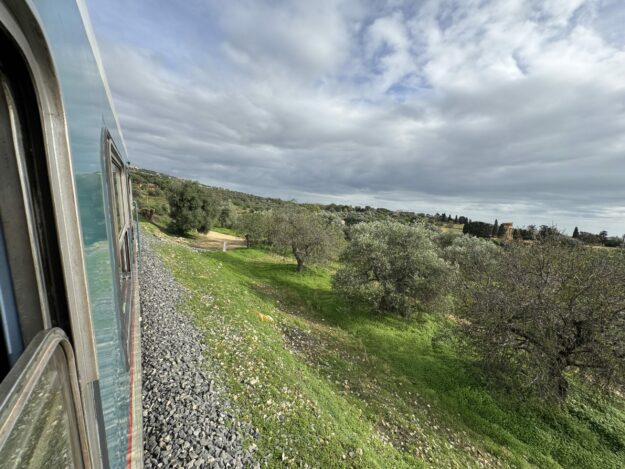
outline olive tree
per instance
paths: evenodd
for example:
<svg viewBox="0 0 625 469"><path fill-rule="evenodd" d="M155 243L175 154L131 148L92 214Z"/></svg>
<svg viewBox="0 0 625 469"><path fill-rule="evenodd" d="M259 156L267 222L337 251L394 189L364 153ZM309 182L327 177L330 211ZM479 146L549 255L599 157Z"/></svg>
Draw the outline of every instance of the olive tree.
<svg viewBox="0 0 625 469"><path fill-rule="evenodd" d="M171 224L174 231L183 234L193 230L197 230L201 232L205 232L209 231L215 217L217 209L217 204L213 197L196 182L186 181L174 184L168 191L168 201L170 209Z"/></svg>
<svg viewBox="0 0 625 469"><path fill-rule="evenodd" d="M269 234L269 240L273 247L280 251L292 253L297 263L297 271L301 272L306 264L311 263L324 262L336 258L344 244L344 235L341 226L331 222L322 214L295 207L288 207L280 210L274 210L270 221Z"/></svg>
<svg viewBox="0 0 625 469"><path fill-rule="evenodd" d="M340 257L343 267L338 270L333 280L333 286L337 291L345 296L367 302L382 312L396 313L406 317L417 311L430 306L446 292L453 269L440 255L440 250L434 240L438 233L422 225L408 225L391 221L378 221L358 224L352 228L351 242Z"/></svg>
<svg viewBox="0 0 625 469"><path fill-rule="evenodd" d="M471 287L467 280L472 279L473 281L477 277L491 272L502 253L502 248L496 244L491 240L475 237L468 235L464 235L453 238L444 248L443 257L450 263L458 267L459 277L465 280L458 285Z"/></svg>
<svg viewBox="0 0 625 469"><path fill-rule="evenodd" d="M235 225L235 229L245 237L247 246L248 248L262 244L268 237L270 222L271 219L270 212L250 212L244 213L237 217Z"/></svg>
<svg viewBox="0 0 625 469"><path fill-rule="evenodd" d="M221 209L218 218L219 226L226 228L233 228L237 224L237 220L238 214L236 207L232 202L228 201Z"/></svg>
<svg viewBox="0 0 625 469"><path fill-rule="evenodd" d="M503 376L512 376L547 400L561 401L567 397L571 375L596 384L611 386L625 383L625 250L610 251L594 249L563 241L561 237L545 237L529 245L517 243L501 250L499 255L490 259L488 265L478 261L479 268L467 267L471 274L465 277L464 287L457 292L463 299L461 328L468 343L472 345L492 371L504 371Z"/></svg>

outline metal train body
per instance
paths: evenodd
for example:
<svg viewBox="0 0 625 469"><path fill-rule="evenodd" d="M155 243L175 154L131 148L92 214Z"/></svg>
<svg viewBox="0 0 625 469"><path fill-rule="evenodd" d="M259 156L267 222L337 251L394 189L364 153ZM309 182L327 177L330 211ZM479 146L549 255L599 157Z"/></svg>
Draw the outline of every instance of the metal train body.
<svg viewBox="0 0 625 469"><path fill-rule="evenodd" d="M133 220L133 209L126 153L83 0L0 0L0 405L0 467L140 467L142 457L137 256L138 227Z"/></svg>

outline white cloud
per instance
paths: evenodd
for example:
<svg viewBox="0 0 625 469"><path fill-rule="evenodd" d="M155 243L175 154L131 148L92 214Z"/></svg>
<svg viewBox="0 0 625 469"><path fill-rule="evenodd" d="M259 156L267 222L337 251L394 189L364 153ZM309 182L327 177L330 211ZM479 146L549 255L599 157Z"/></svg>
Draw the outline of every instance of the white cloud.
<svg viewBox="0 0 625 469"><path fill-rule="evenodd" d="M408 75L416 71L416 59L411 53L411 42L402 12L396 12L389 16L378 18L365 30L365 56L370 68L377 77L375 91L385 93L393 86L399 83Z"/></svg>

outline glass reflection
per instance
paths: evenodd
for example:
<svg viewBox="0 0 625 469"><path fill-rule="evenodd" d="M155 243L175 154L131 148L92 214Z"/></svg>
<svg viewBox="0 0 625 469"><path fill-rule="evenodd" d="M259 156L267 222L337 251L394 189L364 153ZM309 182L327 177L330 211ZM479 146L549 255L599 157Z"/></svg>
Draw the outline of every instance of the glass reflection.
<svg viewBox="0 0 625 469"><path fill-rule="evenodd" d="M63 351L58 347L30 396L24 409L20 415L5 444L0 450L0 466L9 469L60 468L81 467L80 450L75 425L75 420L69 380Z"/></svg>

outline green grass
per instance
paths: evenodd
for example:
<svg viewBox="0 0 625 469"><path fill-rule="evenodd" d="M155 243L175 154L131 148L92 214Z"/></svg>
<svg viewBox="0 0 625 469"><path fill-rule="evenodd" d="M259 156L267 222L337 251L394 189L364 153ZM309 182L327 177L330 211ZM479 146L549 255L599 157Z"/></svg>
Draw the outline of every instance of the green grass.
<svg viewBox="0 0 625 469"><path fill-rule="evenodd" d="M204 333L212 361L220 367L243 419L259 429L258 452L269 457L272 466L283 466L287 463L320 467L472 467L480 464L519 467L625 467L625 407L622 402L597 402L577 390L563 408L546 407L534 402L523 402L492 389L482 381L468 358L459 355L449 342L432 347L432 337L446 325L443 319L427 316L420 322L381 316L340 300L331 289L332 268L311 268L299 276L290 260L259 250L249 249L199 254L172 242L160 246L159 252L176 277L192 293L184 307ZM259 314L272 316L273 321L261 321ZM145 231L157 228L143 224Z"/></svg>
<svg viewBox="0 0 625 469"><path fill-rule="evenodd" d="M213 226L212 231L223 234L234 236L241 236L238 232L233 229L224 227L214 227Z"/></svg>

